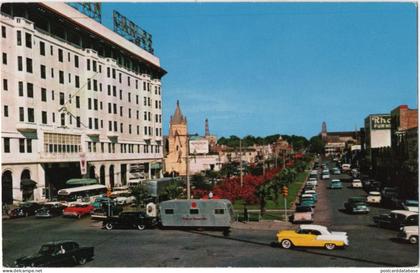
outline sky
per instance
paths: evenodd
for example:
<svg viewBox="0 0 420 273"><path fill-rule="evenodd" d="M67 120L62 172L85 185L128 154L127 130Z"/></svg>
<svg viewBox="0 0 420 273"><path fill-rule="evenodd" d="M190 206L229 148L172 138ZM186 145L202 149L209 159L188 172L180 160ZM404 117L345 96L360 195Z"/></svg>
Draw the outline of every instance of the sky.
<svg viewBox="0 0 420 273"><path fill-rule="evenodd" d="M417 108L417 37L416 6L412 3L102 3L102 23L112 29L112 10L116 10L153 35L154 54L160 58L161 65L168 73L162 78L163 102L163 134L168 134L170 116L174 113L177 99L188 120L189 133L204 135L204 120L208 118L211 133L219 137L234 135L242 137L247 135L264 136L275 134L289 134L302 135L309 138L320 133L322 121L326 121L328 131L352 131L363 126L364 118L370 114L387 113L399 105L406 104L411 108Z"/></svg>

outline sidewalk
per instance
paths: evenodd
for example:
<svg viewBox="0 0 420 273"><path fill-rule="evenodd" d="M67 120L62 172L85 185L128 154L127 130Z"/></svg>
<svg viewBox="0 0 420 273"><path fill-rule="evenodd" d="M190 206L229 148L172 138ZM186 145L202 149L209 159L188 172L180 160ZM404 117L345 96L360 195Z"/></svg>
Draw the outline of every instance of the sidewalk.
<svg viewBox="0 0 420 273"><path fill-rule="evenodd" d="M283 229L289 229L294 227L294 226L291 222L277 221L262 220L258 222L233 222L232 224L232 228L234 229L259 230L270 230L277 231Z"/></svg>

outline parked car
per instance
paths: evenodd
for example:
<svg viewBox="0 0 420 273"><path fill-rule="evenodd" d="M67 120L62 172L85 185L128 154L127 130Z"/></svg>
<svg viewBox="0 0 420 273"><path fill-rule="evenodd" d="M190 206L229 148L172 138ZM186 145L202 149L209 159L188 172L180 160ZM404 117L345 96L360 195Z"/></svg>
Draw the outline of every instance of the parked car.
<svg viewBox="0 0 420 273"><path fill-rule="evenodd" d="M306 181L305 185L308 185L317 186L317 181L315 180L309 180L307 181Z"/></svg>
<svg viewBox="0 0 420 273"><path fill-rule="evenodd" d="M15 262L15 267L54 267L65 266L74 264L78 264L82 265L93 258L94 254L94 247L79 247L78 243L71 241L56 241L47 243L41 246L40 250L35 255L18 258Z"/></svg>
<svg viewBox="0 0 420 273"><path fill-rule="evenodd" d="M418 244L419 230L419 226L406 226L402 228L398 234L398 238L407 241L412 244Z"/></svg>
<svg viewBox="0 0 420 273"><path fill-rule="evenodd" d="M315 202L317 202L317 194L315 190L304 190L303 194L309 194L313 196Z"/></svg>
<svg viewBox="0 0 420 273"><path fill-rule="evenodd" d="M313 221L313 211L312 207L308 206L297 206L294 213L290 216L289 220L294 223L312 223Z"/></svg>
<svg viewBox="0 0 420 273"><path fill-rule="evenodd" d="M347 212L352 213L368 213L370 210L367 205L365 201L367 199L363 196L356 196L358 197L353 197L349 198L347 202L344 205L345 208Z"/></svg>
<svg viewBox="0 0 420 273"><path fill-rule="evenodd" d="M340 180L336 179L332 179L329 184L329 189L342 189L343 185L342 187L342 182Z"/></svg>
<svg viewBox="0 0 420 273"><path fill-rule="evenodd" d="M26 217L29 216L34 215L36 210L41 208L41 205L37 203L33 202L27 202L20 204L17 208L10 210L9 213L8 212L10 218Z"/></svg>
<svg viewBox="0 0 420 273"><path fill-rule="evenodd" d="M91 218L97 220L99 220L105 218L109 216L118 216L123 210L123 208L119 205L111 204L111 205L108 209L108 204L104 203L101 208L95 208L91 213Z"/></svg>
<svg viewBox="0 0 420 273"><path fill-rule="evenodd" d="M380 191L380 190L382 183L380 181L372 180L374 179L369 179L364 181L364 185L363 185L364 189L368 192L373 191ZM363 183L363 179L362 182Z"/></svg>
<svg viewBox="0 0 420 273"><path fill-rule="evenodd" d="M302 194L300 198L300 206L306 206L315 207L315 198L310 194Z"/></svg>
<svg viewBox="0 0 420 273"><path fill-rule="evenodd" d="M346 163L341 165L341 169L343 173L351 171L351 164L348 164Z"/></svg>
<svg viewBox="0 0 420 273"><path fill-rule="evenodd" d="M143 230L147 227L154 227L157 223L156 218L152 217L148 217L145 212L123 212L117 217L107 217L103 222L103 228L110 230L118 227L123 228L135 228L139 230Z"/></svg>
<svg viewBox="0 0 420 273"><path fill-rule="evenodd" d="M94 208L92 205L84 204L73 204L73 205L68 207L63 210L63 216L71 216L80 218L86 215L90 215Z"/></svg>
<svg viewBox="0 0 420 273"><path fill-rule="evenodd" d="M375 222L378 227L383 227L393 229L399 229L404 226L410 226L417 225L418 227L418 213L404 210L394 210L389 214L384 214L378 215L373 217L373 221Z"/></svg>
<svg viewBox="0 0 420 273"><path fill-rule="evenodd" d="M367 203L373 203L380 204L381 202L381 196L380 192L375 191L371 191L371 193L370 191L367 197Z"/></svg>
<svg viewBox="0 0 420 273"><path fill-rule="evenodd" d="M134 203L136 199L130 192L126 191L122 192L116 192L111 195L111 196L118 205L124 205Z"/></svg>
<svg viewBox="0 0 420 273"><path fill-rule="evenodd" d="M277 240L283 248L290 248L294 246L303 247L324 247L330 251L336 247L344 247L349 245L348 237L346 232L330 232L325 226L317 225L302 225L296 230L285 230L277 232Z"/></svg>
<svg viewBox="0 0 420 273"><path fill-rule="evenodd" d="M363 187L362 182L360 179L353 179L352 184L352 188L361 188Z"/></svg>
<svg viewBox="0 0 420 273"><path fill-rule="evenodd" d="M303 191L310 190L316 190L316 186L312 185L305 185L303 189Z"/></svg>
<svg viewBox="0 0 420 273"><path fill-rule="evenodd" d="M341 174L341 170L340 172L339 168L336 168L336 167L332 169L332 174L336 175L340 175Z"/></svg>
<svg viewBox="0 0 420 273"><path fill-rule="evenodd" d="M358 178L360 175L360 173L358 169L355 168L351 170L352 177L354 178Z"/></svg>
<svg viewBox="0 0 420 273"><path fill-rule="evenodd" d="M97 197L91 204L93 206L97 209L98 209L102 208L103 204L114 203L115 203L115 201L108 197L104 196L99 196L101 197Z"/></svg>
<svg viewBox="0 0 420 273"><path fill-rule="evenodd" d="M406 210L416 212L418 213L419 209L419 205L418 200L404 200L401 204L402 208Z"/></svg>
<svg viewBox="0 0 420 273"><path fill-rule="evenodd" d="M36 210L35 215L38 218L50 218L62 215L63 214L63 210L65 207L64 205L59 202L52 202L48 203L44 203L42 207L41 208Z"/></svg>
<svg viewBox="0 0 420 273"><path fill-rule="evenodd" d="M326 169L322 171L322 176L320 177L324 180L326 179L330 179L330 176L329 171L330 170Z"/></svg>

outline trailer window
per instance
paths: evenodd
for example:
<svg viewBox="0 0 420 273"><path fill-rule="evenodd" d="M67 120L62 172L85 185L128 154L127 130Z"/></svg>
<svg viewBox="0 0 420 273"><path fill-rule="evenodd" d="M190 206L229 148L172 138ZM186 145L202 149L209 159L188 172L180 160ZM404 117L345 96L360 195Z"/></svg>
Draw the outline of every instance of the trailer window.
<svg viewBox="0 0 420 273"><path fill-rule="evenodd" d="M174 210L172 209L165 209L165 214L174 214Z"/></svg>
<svg viewBox="0 0 420 273"><path fill-rule="evenodd" d="M214 212L216 214L224 214L224 209L215 209Z"/></svg>
<svg viewBox="0 0 420 273"><path fill-rule="evenodd" d="M199 210L197 209L190 209L190 214L199 214Z"/></svg>

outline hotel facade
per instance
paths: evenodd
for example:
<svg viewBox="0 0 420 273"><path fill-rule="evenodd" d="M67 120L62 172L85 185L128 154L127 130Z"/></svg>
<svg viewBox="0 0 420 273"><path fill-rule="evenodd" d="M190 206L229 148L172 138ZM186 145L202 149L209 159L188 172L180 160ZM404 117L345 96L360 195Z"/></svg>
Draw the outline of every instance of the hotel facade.
<svg viewBox="0 0 420 273"><path fill-rule="evenodd" d="M40 201L53 198L59 189L64 188L67 179L85 177L96 178L98 182L111 188L117 186L126 185L131 176L148 178L161 176L163 159L162 138L162 94L161 79L167 72L161 68L159 58L154 55L153 50L145 50L65 3L46 2L42 3L10 3L1 5L1 40L2 62L1 68L2 162L2 203L8 203L31 200ZM85 176L81 171L80 164L82 160L87 162Z"/></svg>

